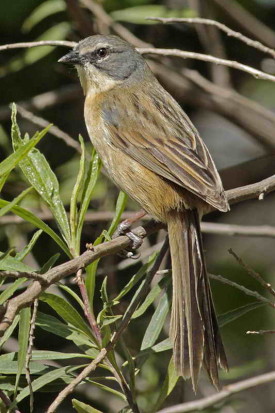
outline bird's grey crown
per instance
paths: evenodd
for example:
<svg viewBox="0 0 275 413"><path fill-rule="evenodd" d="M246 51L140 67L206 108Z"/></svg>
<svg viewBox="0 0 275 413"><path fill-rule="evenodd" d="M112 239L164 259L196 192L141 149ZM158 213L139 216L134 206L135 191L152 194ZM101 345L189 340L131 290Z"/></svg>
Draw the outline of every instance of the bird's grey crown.
<svg viewBox="0 0 275 413"><path fill-rule="evenodd" d="M73 51L79 54L79 61L84 65L89 63L115 80L120 80L122 81L127 79L134 73L138 76L139 72L145 68L145 62L143 58L135 49L132 45L116 36L110 35L95 35L84 39L77 44ZM96 52L101 48L106 48L108 52L107 56L103 58L98 57Z"/></svg>

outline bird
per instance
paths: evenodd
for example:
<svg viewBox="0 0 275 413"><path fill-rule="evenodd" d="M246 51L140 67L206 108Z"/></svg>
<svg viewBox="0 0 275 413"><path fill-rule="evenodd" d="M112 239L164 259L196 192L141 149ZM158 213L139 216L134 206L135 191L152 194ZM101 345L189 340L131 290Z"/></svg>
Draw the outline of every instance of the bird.
<svg viewBox="0 0 275 413"><path fill-rule="evenodd" d="M90 139L112 181L157 220L167 225L172 267L172 304L169 334L173 349L173 360L177 374L186 379L191 378L193 388L196 393L201 369L204 367L212 384L219 390L219 367L228 369L226 356L220 333L212 297L204 256L200 226L202 215L214 208L225 213L229 207L219 174L208 150L195 127L181 107L161 85L150 69L145 59L131 44L114 35L93 35L82 40L58 62L71 64L76 67L85 97L84 112L85 121Z"/></svg>

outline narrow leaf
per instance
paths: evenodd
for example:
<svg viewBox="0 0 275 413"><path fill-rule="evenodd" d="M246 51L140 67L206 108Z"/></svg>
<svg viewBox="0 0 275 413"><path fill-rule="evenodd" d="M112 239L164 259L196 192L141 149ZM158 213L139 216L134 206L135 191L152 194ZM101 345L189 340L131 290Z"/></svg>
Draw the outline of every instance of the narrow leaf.
<svg viewBox="0 0 275 413"><path fill-rule="evenodd" d="M21 169L28 182L32 185L42 198L48 205L52 212L56 220L64 239L69 243L70 237L70 230L67 215L59 194L59 184L57 179L48 162L43 154L36 148L30 151L19 163ZM25 145L25 141L17 138L18 137L13 135L13 146L15 150Z"/></svg>
<svg viewBox="0 0 275 413"><path fill-rule="evenodd" d="M239 307L235 309L222 314L218 316L218 323L220 327L222 327L237 319L242 316L251 311L255 309L266 305L265 303L259 302L252 302L252 303Z"/></svg>
<svg viewBox="0 0 275 413"><path fill-rule="evenodd" d="M15 394L17 393L17 389L20 377L25 366L28 346L29 338L30 325L31 313L31 309L29 308L23 308L20 312L19 330L18 337L18 370L16 376L15 388L14 392Z"/></svg>
<svg viewBox="0 0 275 413"><path fill-rule="evenodd" d="M117 199L115 211L115 215L112 221L108 230L108 233L111 238L120 220L121 216L125 209L128 197L123 191L120 191L119 195Z"/></svg>
<svg viewBox="0 0 275 413"><path fill-rule="evenodd" d="M33 235L31 239L27 245L22 249L22 251L16 254L16 259L20 261L22 261L32 250L38 239L42 233L44 231L40 230L37 230Z"/></svg>
<svg viewBox="0 0 275 413"><path fill-rule="evenodd" d="M18 206L14 206L11 210L13 213L34 225L36 227L41 229L50 236L69 257L71 256L70 252L68 248L62 239L46 224L39 218L31 212L27 210L24 208ZM9 204L9 202L0 199L0 208Z"/></svg>
<svg viewBox="0 0 275 413"><path fill-rule="evenodd" d="M163 384L160 391L159 397L152 411L157 411L162 405L165 400L170 394L174 388L179 378L179 377L176 372L175 366L174 365L172 357L169 363L167 374Z"/></svg>
<svg viewBox="0 0 275 413"><path fill-rule="evenodd" d="M146 349L151 348L156 341L162 329L168 313L169 309L169 301L166 293L164 293L160 299L156 309L146 330L141 346L141 351Z"/></svg>
<svg viewBox="0 0 275 413"><path fill-rule="evenodd" d="M74 250L77 255L79 255L80 245L80 237L77 237L78 219L78 210L77 205L79 197L83 189L85 174L85 159L86 154L85 151L85 147L83 139L80 134L79 137L82 152L81 153L80 163L79 170L75 184L72 192L70 206L70 217L71 239L71 246Z"/></svg>
<svg viewBox="0 0 275 413"><path fill-rule="evenodd" d="M49 16L65 10L66 8L66 3L62 0L57 0L53 1L51 0L47 0L35 8L24 22L22 28L22 30L26 32L29 31L36 25Z"/></svg>
<svg viewBox="0 0 275 413"><path fill-rule="evenodd" d="M86 213L91 199L92 194L100 172L101 163L99 157L94 150L92 157L91 163L90 164L90 168L87 173L86 181L84 185L83 196L81 202L81 207L79 213L78 223L77 230L77 237L76 242L79 243L85 218Z"/></svg>
<svg viewBox="0 0 275 413"><path fill-rule="evenodd" d="M6 214L16 205L20 203L20 202L33 188L30 187L23 191L15 198L4 207L0 208L0 217Z"/></svg>
<svg viewBox="0 0 275 413"><path fill-rule="evenodd" d="M55 295L50 293L43 293L40 297L40 299L48 304L61 318L81 331L91 338L92 337L91 332L87 324L71 304L61 297Z"/></svg>
<svg viewBox="0 0 275 413"><path fill-rule="evenodd" d="M79 401L80 400L74 399L72 399L72 404L74 408L77 412L78 413L103 413L103 412L99 410L94 408L91 406Z"/></svg>
<svg viewBox="0 0 275 413"><path fill-rule="evenodd" d="M93 351L94 349L91 348L92 344L91 340L84 334L79 331L79 330L72 326L67 325L62 322L55 317L38 312L36 323L36 325L46 331L70 341L74 342L76 346L80 347L85 346ZM95 350L94 357L96 357L97 353ZM92 355L91 353L88 354Z"/></svg>

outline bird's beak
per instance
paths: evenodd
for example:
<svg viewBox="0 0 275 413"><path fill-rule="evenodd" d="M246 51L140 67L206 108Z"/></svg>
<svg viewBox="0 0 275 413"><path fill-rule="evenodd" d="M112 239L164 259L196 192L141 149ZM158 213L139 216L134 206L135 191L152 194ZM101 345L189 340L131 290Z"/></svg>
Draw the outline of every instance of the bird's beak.
<svg viewBox="0 0 275 413"><path fill-rule="evenodd" d="M79 54L76 50L73 50L71 51L62 57L58 60L59 63L70 64L81 64L81 58Z"/></svg>

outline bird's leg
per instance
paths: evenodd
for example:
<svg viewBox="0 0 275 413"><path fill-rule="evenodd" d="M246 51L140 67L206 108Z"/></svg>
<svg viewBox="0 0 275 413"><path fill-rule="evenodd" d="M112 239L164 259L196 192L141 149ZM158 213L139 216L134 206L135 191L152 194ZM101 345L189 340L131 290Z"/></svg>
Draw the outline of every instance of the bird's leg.
<svg viewBox="0 0 275 413"><path fill-rule="evenodd" d="M119 224L115 232L114 233L112 238L115 238L121 235L124 235L128 237L132 242L131 250L135 250L139 248L142 244L143 240L138 236L132 232L130 231L131 225L139 220L147 214L145 211L141 210L136 213L134 213L132 217L126 219ZM139 256L134 255L132 251L127 251L123 252L123 256L125 256L129 258L136 258Z"/></svg>

